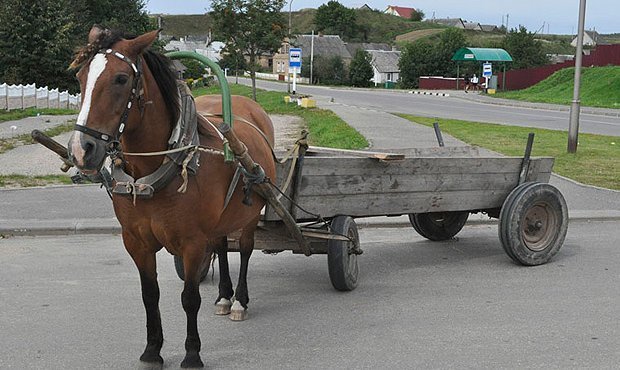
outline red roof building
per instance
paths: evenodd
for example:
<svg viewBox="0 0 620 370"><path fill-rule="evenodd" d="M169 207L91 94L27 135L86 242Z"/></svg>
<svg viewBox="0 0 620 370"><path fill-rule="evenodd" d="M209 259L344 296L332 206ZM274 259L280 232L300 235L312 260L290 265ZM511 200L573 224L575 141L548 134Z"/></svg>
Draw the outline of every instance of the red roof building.
<svg viewBox="0 0 620 370"><path fill-rule="evenodd" d="M390 5L385 11L385 13L397 16L408 19L411 19L413 15L417 13L416 9L412 8L403 7L395 6Z"/></svg>

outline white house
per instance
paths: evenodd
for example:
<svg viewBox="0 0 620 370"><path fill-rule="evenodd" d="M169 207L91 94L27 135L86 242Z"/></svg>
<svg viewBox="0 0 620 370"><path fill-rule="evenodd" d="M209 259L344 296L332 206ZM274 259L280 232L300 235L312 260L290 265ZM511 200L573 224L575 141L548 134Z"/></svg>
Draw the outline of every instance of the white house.
<svg viewBox="0 0 620 370"><path fill-rule="evenodd" d="M590 47L596 46L599 42L599 36L600 36L597 31L592 30L590 31L584 31L583 46L592 46ZM575 37L571 43L571 46L576 47L577 45L577 37Z"/></svg>
<svg viewBox="0 0 620 370"><path fill-rule="evenodd" d="M372 59L371 64L373 69L374 75L372 80L376 86L389 82L397 82L400 77L400 70L398 65L401 53L400 51L369 50L366 51L371 55Z"/></svg>
<svg viewBox="0 0 620 370"><path fill-rule="evenodd" d="M224 48L225 44L218 41L214 41L210 43L206 41L189 41L186 39L182 38L179 40L172 40L167 43L163 48L167 51L190 51L195 52L208 58L218 63L221 58L221 50Z"/></svg>

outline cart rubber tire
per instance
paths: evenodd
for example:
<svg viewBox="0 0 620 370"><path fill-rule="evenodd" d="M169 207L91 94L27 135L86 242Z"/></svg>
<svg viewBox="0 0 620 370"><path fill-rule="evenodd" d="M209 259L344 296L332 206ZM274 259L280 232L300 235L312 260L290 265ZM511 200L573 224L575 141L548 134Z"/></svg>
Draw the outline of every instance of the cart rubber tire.
<svg viewBox="0 0 620 370"><path fill-rule="evenodd" d="M499 226L507 222L507 215L512 213L511 207L514 203L514 199L518 196L520 196L523 191L530 186L536 182L527 182L517 186L510 192L508 196L504 201L500 211L499 222ZM504 234L501 227L498 227L499 235L500 242L506 254L513 260L517 261L517 257L513 254L512 250L506 247L506 243L505 241L507 237Z"/></svg>
<svg viewBox="0 0 620 370"><path fill-rule="evenodd" d="M174 264L177 275L183 282L184 280L184 266L182 257L176 256L174 256ZM203 282L208 274L209 268L209 264L210 263L206 262L205 267L203 267L200 278L200 282Z"/></svg>
<svg viewBox="0 0 620 370"><path fill-rule="evenodd" d="M465 224L469 216L469 211L455 211L453 212L414 213L408 215L411 224L416 231L422 236L432 241L442 241L449 240L461 231Z"/></svg>
<svg viewBox="0 0 620 370"><path fill-rule="evenodd" d="M358 254L352 253L352 249L359 248L359 236L357 226L353 218L346 216L337 216L332 220L331 227L332 233L343 235L349 237L352 241L343 241L330 239L327 244L328 266L330 280L334 288L339 291L351 291L355 289L357 285L359 268L357 260Z"/></svg>
<svg viewBox="0 0 620 370"><path fill-rule="evenodd" d="M568 211L565 199L558 189L547 183L526 183L514 189L512 193L507 197L500 213L499 232L500 240L505 251L514 261L523 265L534 266L546 263L557 253L562 246L568 229Z"/></svg>

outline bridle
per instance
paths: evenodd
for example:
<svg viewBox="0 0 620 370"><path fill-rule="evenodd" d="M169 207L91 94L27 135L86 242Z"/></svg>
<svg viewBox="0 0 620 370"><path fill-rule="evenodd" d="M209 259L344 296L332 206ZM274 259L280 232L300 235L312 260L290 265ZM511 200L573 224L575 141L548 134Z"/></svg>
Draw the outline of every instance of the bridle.
<svg viewBox="0 0 620 370"><path fill-rule="evenodd" d="M118 128L113 136L85 126L86 125L74 125L74 130L79 131L104 142L107 144L107 154L111 156L117 156L120 149L120 138L126 126L126 122L131 108L133 104L134 99L138 98L140 102L143 96L142 81L142 70L140 56L137 57L136 64L131 59L119 52L112 49L102 49L97 53L100 54L112 55L125 62L132 68L134 75L132 83L131 92L124 110L120 118Z"/></svg>

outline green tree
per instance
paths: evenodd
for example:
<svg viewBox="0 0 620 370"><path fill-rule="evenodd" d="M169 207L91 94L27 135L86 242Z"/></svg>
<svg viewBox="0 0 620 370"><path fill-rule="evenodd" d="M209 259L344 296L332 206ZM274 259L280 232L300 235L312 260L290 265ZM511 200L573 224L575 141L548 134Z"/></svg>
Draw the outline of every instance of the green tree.
<svg viewBox="0 0 620 370"><path fill-rule="evenodd" d="M435 68L430 57L434 51L434 46L427 42L422 40L419 40L415 42L406 44L402 50L399 62L400 76L403 86L409 88L415 88L419 86L419 77L425 75L432 75L435 69Z"/></svg>
<svg viewBox="0 0 620 370"><path fill-rule="evenodd" d="M338 54L330 57L318 56L314 58L313 69L313 78L317 84L318 83L328 85L342 85L347 84L347 71L343 59Z"/></svg>
<svg viewBox="0 0 620 370"><path fill-rule="evenodd" d="M133 34L138 35L156 28L156 25L151 22L146 11L146 1L142 0L68 0L71 4L74 14L78 15L78 26L77 35L79 43L83 43L89 31L94 24L98 24L105 28L116 29L128 34Z"/></svg>
<svg viewBox="0 0 620 370"><path fill-rule="evenodd" d="M440 41L438 45L433 54L432 53L433 59L432 64L435 64L436 75L451 76L456 75L456 64L450 60L455 52L466 45L466 39L462 30L455 28L449 28L439 34Z"/></svg>
<svg viewBox="0 0 620 370"><path fill-rule="evenodd" d="M196 60L190 59L186 59L182 62L186 69L183 74L183 78L188 79L190 78L195 79L201 78L206 73L205 68L202 63L201 63Z"/></svg>
<svg viewBox="0 0 620 370"><path fill-rule="evenodd" d="M346 7L335 0L331 0L326 4L319 6L315 15L314 22L318 31L328 34L336 34L345 39L355 38L357 29L356 22L356 14L354 10Z"/></svg>
<svg viewBox="0 0 620 370"><path fill-rule="evenodd" d="M213 0L211 4L212 10L210 14L213 20L213 25L216 36L226 42L228 50L239 50L248 58L248 66L252 82L253 97L256 101L256 73L259 69L258 59L261 55L274 53L281 45L283 39L287 32L283 15L280 11L284 4L285 0Z"/></svg>
<svg viewBox="0 0 620 370"><path fill-rule="evenodd" d="M72 59L74 50L85 43L88 32L94 23L123 30L131 33L140 34L150 29L148 16L144 10L145 2L141 0L45 0L36 1L4 0L0 9L0 81L11 83L35 83L40 86L56 87L74 92L79 90L79 86L72 74L67 68Z"/></svg>
<svg viewBox="0 0 620 370"><path fill-rule="evenodd" d="M418 87L420 76L429 75L438 75L451 76L456 74L456 64L450 60L457 50L465 45L466 40L462 31L455 28L449 28L442 32L439 37L439 42L435 44L431 44L427 41L421 40L406 45L403 49L399 63L402 83L406 87Z"/></svg>
<svg viewBox="0 0 620 370"><path fill-rule="evenodd" d="M358 49L354 57L351 62L349 69L349 78L352 85L358 87L367 87L371 85L371 80L374 75L373 69L371 64L372 60L372 57L369 53L362 49Z"/></svg>
<svg viewBox="0 0 620 370"><path fill-rule="evenodd" d="M222 50L222 58L218 64L223 69L228 68L232 72L239 73L243 73L247 68L246 60L242 53L233 49L226 48Z"/></svg>
<svg viewBox="0 0 620 370"><path fill-rule="evenodd" d="M3 0L3 4L0 8L0 81L17 84L35 83L40 86L48 86L76 90L77 85L67 69L72 57L74 47L73 38L76 24L74 15L71 11L68 2L64 0L26 2L19 0Z"/></svg>
<svg viewBox="0 0 620 370"><path fill-rule="evenodd" d="M415 10L412 14L410 20L415 21L421 21L424 19L425 15L425 13L420 9L415 9Z"/></svg>
<svg viewBox="0 0 620 370"><path fill-rule="evenodd" d="M527 31L526 27L520 26L519 29L511 29L509 33L505 36L503 41L502 46L513 58L512 69L518 69L529 68L548 64L548 59L543 50L541 42L535 39L535 34Z"/></svg>

